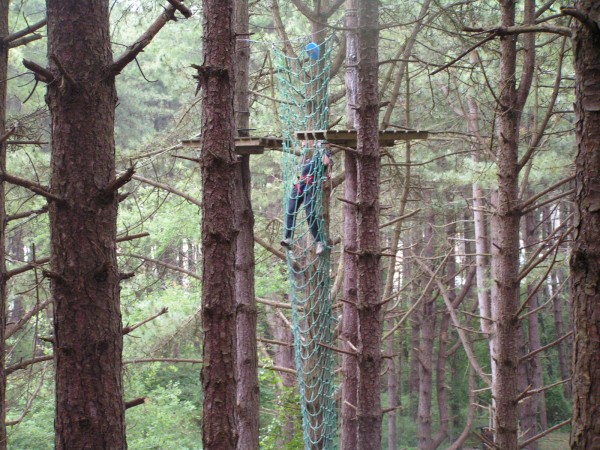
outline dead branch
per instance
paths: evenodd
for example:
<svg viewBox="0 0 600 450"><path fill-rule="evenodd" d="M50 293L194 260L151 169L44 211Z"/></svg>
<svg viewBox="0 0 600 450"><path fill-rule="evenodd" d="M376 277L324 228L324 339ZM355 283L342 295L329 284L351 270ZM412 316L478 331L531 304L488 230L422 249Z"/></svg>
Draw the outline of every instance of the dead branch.
<svg viewBox="0 0 600 450"><path fill-rule="evenodd" d="M112 77L117 75L130 63L150 44L153 39L164 26L168 22L175 19L175 12L177 8L173 6L173 2L168 2L171 3L139 38L131 45L124 52L107 70L107 76Z"/></svg>
<svg viewBox="0 0 600 450"><path fill-rule="evenodd" d="M47 368L47 365L43 370L40 379L39 383L36 389L33 393L28 399L24 408L19 418L15 420L11 421L6 421L5 424L7 426L13 426L19 424L25 417L30 411L34 400L36 398L44 384L45 373Z"/></svg>
<svg viewBox="0 0 600 450"><path fill-rule="evenodd" d="M43 36L39 34L36 33L22 38L9 43L8 46L10 49L19 47L43 38Z"/></svg>
<svg viewBox="0 0 600 450"><path fill-rule="evenodd" d="M571 331L566 334L552 342L529 353L518 359L520 363L524 362L532 358L536 355L559 344L564 340L571 336L574 333Z"/></svg>
<svg viewBox="0 0 600 450"><path fill-rule="evenodd" d="M277 345L290 347L294 345L292 342L286 342L277 340L273 340L264 338L257 338L257 341L269 344L272 344Z"/></svg>
<svg viewBox="0 0 600 450"><path fill-rule="evenodd" d="M43 67L32 61L27 60L23 59L22 64L28 69L33 72L36 80L46 83L50 84L50 83L54 82L54 77L52 73L47 69Z"/></svg>
<svg viewBox="0 0 600 450"><path fill-rule="evenodd" d="M168 313L168 309L167 307L163 307L158 313L138 323L131 326L125 326L122 331L124 336L130 333L136 329L149 322L164 314Z"/></svg>
<svg viewBox="0 0 600 450"><path fill-rule="evenodd" d="M174 8L183 14L185 18L190 18L193 14L191 10L184 5L183 5L182 1L178 0L167 0Z"/></svg>
<svg viewBox="0 0 600 450"><path fill-rule="evenodd" d="M156 362L167 363L181 363L202 364L204 361L197 359L193 359L171 358L149 358L147 359L136 359L123 361L123 365L132 364L152 363Z"/></svg>
<svg viewBox="0 0 600 450"><path fill-rule="evenodd" d="M584 25L589 31L596 34L600 33L600 26L588 15L582 11L576 8L568 7L561 7L560 10L562 15L569 16L574 18Z"/></svg>
<svg viewBox="0 0 600 450"><path fill-rule="evenodd" d="M153 186L166 191L172 193L185 199L194 205L200 208L202 207L202 203L198 200L191 196L168 185L133 174L132 178L145 184Z"/></svg>
<svg viewBox="0 0 600 450"><path fill-rule="evenodd" d="M7 131L4 135L0 137L0 143L2 143L4 142L11 136L15 133L17 129L16 127L12 127L11 129Z"/></svg>
<svg viewBox="0 0 600 450"><path fill-rule="evenodd" d="M125 402L125 409L127 409L140 405L144 404L146 400L146 397L141 397Z"/></svg>
<svg viewBox="0 0 600 450"><path fill-rule="evenodd" d="M28 263L20 267L7 271L6 278L9 279L15 276L33 269L40 267L45 264L49 262L50 258L44 258Z"/></svg>
<svg viewBox="0 0 600 450"><path fill-rule="evenodd" d="M5 332L5 340L11 337L27 323L29 319L44 309L50 304L52 303L52 298L38 304L19 319L16 323L8 323Z"/></svg>
<svg viewBox="0 0 600 450"><path fill-rule="evenodd" d="M430 73L431 77L432 76L453 65L457 62L461 60L461 59L472 51L476 49L489 41L494 39L498 35L493 32L491 34L470 47L465 51L448 63Z"/></svg>
<svg viewBox="0 0 600 450"><path fill-rule="evenodd" d="M571 419L568 419L552 427L551 427L526 441L519 444L519 449L524 448L526 447L533 442L534 442L554 431L562 427L571 423Z"/></svg>
<svg viewBox="0 0 600 450"><path fill-rule="evenodd" d="M17 40L30 34L45 26L47 22L47 17L19 31L12 33L5 37L2 41L5 44L7 44Z"/></svg>
<svg viewBox="0 0 600 450"><path fill-rule="evenodd" d="M123 236L116 239L116 242L119 243L133 240L141 238L150 236L150 232L143 232L136 234Z"/></svg>
<svg viewBox="0 0 600 450"><path fill-rule="evenodd" d="M422 270L435 280L439 290L446 305L449 314L461 341L466 354L471 365L480 377L486 384L491 385L491 380L483 371L476 358L475 354L467 337L463 329L460 324L456 311L450 299L447 289L434 272L422 261L415 256L415 260ZM446 257L447 260L449 254Z"/></svg>
<svg viewBox="0 0 600 450"><path fill-rule="evenodd" d="M30 359L22 360L18 363L10 366L6 368L6 374L7 376L19 370L24 369L29 366L41 362L48 361L53 359L53 355L43 355L45 356L35 357Z"/></svg>
<svg viewBox="0 0 600 450"><path fill-rule="evenodd" d="M102 190L102 196L109 196L111 195L131 180L135 172L135 168L132 166L120 176L114 180L107 186Z"/></svg>
<svg viewBox="0 0 600 450"><path fill-rule="evenodd" d="M256 297L256 302L259 303L264 304L266 305L276 307L276 308L291 309L292 307L290 304L281 302L272 301Z"/></svg>
<svg viewBox="0 0 600 450"><path fill-rule="evenodd" d="M546 189L543 190L537 194L524 201L519 205L519 210L523 210L527 208L533 204L540 198L550 192L551 192L564 184L569 182L576 178L574 174L555 183Z"/></svg>
<svg viewBox="0 0 600 450"><path fill-rule="evenodd" d="M150 262L168 269L183 273L195 279L201 280L201 276L195 273L174 265L141 255L137 254L119 253L118 256L122 256L131 257L143 260L143 261Z"/></svg>
<svg viewBox="0 0 600 450"><path fill-rule="evenodd" d="M58 203L63 203L63 199L51 193L44 187L39 184L32 181L28 180L5 173L0 173L0 180L29 189L31 191L44 197L48 200L57 202Z"/></svg>
<svg viewBox="0 0 600 450"><path fill-rule="evenodd" d="M49 207L46 206L42 207L42 208L12 215L8 215L6 218L7 222L8 222L25 218L27 218L34 215L40 215L48 212L48 208Z"/></svg>
<svg viewBox="0 0 600 450"><path fill-rule="evenodd" d="M386 227L394 224L400 221L404 220L413 216L414 215L418 214L421 210L421 208L418 209L410 213L405 214L392 220L380 225L380 229L382 229Z"/></svg>

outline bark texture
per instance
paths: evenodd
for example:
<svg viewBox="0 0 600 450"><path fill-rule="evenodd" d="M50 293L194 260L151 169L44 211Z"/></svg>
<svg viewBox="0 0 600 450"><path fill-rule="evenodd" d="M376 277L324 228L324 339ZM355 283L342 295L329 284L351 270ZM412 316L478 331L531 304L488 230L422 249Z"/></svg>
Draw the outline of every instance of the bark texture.
<svg viewBox="0 0 600 450"><path fill-rule="evenodd" d="M352 204L344 203L343 207L344 227L343 239L344 251L344 269L343 294L346 301L343 305L342 338L345 342L343 347L348 351L358 347L358 315L356 307L357 301L357 280L356 249L357 235L356 210ZM358 380L357 357L347 354L343 354L343 369L341 417L341 432L342 450L349 450L358 448L358 425L356 415ZM346 7L346 26L348 30L346 34L346 69L345 80L347 99L346 119L347 129L357 128L357 119L355 107L358 103L357 92L358 77L356 65L358 55L357 42L357 0L347 0ZM344 198L350 202L355 203L357 196L357 169L356 155L351 152L344 152L344 171L345 175Z"/></svg>
<svg viewBox="0 0 600 450"><path fill-rule="evenodd" d="M236 276L235 272L237 231L236 226L236 181L239 169L234 150L234 72L233 59L235 44L233 29L233 0L208 0L203 3L203 65L198 73L202 90L202 139L201 162L203 190L202 253L204 257L202 285L203 365L201 376L203 389L203 445L207 450L236 448L238 437L235 411L236 397Z"/></svg>
<svg viewBox="0 0 600 450"><path fill-rule="evenodd" d="M254 256L254 216L251 201L251 188L250 155L242 155L238 169L237 220L239 232L237 240L236 265L236 297L237 393L236 411L239 434L238 449L243 450L257 449L259 444L259 388L256 332L257 328L257 311L254 286L255 265ZM247 136L249 125L249 108L248 87L250 48L248 41L249 15L247 0L236 0L234 7L234 20L237 39L235 49L235 90L234 97L235 123L239 136Z"/></svg>
<svg viewBox="0 0 600 450"><path fill-rule="evenodd" d="M115 178L114 114L117 99L114 78L106 75L112 56L109 33L109 2L104 0L81 2L77 0L56 0L47 2L49 63L55 81L48 86L47 101L51 114L52 164L51 193L64 200L50 203L51 249L51 283L54 302L54 351L56 386L55 444L57 449L126 448L122 372L122 328L119 299L119 277L116 254L116 223L118 203L116 190L107 190Z"/></svg>
<svg viewBox="0 0 600 450"><path fill-rule="evenodd" d="M524 36L524 66L518 90L516 86L517 36L503 36L500 40L500 88L497 127L498 146L496 155L498 187L493 203L494 211L491 224L492 246L492 276L493 280L491 313L495 326L495 334L493 354L496 358L493 375L492 394L495 401L495 445L505 450L518 450L518 416L517 411L518 379L518 349L515 337L519 334L520 323L516 315L519 308L519 231L520 213L517 207L519 166L519 129L523 106L527 98L532 79L534 63L534 35ZM507 27L515 25L515 2L511 0L501 0L501 25ZM525 8L525 23L534 21L533 0L527 0Z"/></svg>
<svg viewBox="0 0 600 450"><path fill-rule="evenodd" d="M574 326L573 417L571 439L571 449L589 449L600 448L600 240L600 45L600 30L593 31L577 22L575 27L573 40L576 100L575 107L578 154L576 160L576 233L570 262L572 277L572 311ZM600 0L583 0L576 3L577 8L597 23L600 19Z"/></svg>
<svg viewBox="0 0 600 450"><path fill-rule="evenodd" d="M4 181L0 181L0 450L5 450L7 445L5 420L6 416L6 409L5 405L6 399L5 348L5 331L7 304L6 248L6 202ZM4 136L6 129L7 72L8 56L8 46L2 43L2 39L9 34L8 20L9 12L9 0L0 0L0 136ZM0 170L3 174L6 170L6 142L0 142Z"/></svg>
<svg viewBox="0 0 600 450"><path fill-rule="evenodd" d="M374 0L358 0L358 94L359 104L358 108L357 151L358 156L357 229L357 269L358 273L357 286L359 346L358 363L358 403L357 408L358 430L358 449L380 449L382 417L379 388L381 365L381 341L382 325L380 296L381 288L379 220L380 160L378 136L378 119L379 105L377 81L378 77L378 25L379 3Z"/></svg>

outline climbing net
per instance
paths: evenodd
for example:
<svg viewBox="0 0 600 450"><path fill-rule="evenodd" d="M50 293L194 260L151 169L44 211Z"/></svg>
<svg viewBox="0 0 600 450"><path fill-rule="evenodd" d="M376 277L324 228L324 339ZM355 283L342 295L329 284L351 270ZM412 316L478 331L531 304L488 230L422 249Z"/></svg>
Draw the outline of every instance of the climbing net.
<svg viewBox="0 0 600 450"><path fill-rule="evenodd" d="M314 140L298 141L295 131L322 130L327 129L328 109L328 91L330 67L330 51L326 42L319 45L307 41L297 44L294 56L274 48L278 73L284 154L283 158L285 235L289 239L287 257L291 296L295 355L301 402L305 449L336 449L337 418L335 406L334 357L332 350L334 321L330 293L330 266L325 215L327 210L323 190L327 181L324 159L325 152L324 143Z"/></svg>

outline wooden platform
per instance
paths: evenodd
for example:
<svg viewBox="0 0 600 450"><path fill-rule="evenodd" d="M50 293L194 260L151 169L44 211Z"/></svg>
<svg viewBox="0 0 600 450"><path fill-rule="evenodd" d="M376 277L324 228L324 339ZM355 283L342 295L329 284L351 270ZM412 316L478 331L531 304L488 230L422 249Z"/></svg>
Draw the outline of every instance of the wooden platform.
<svg viewBox="0 0 600 450"><path fill-rule="evenodd" d="M350 130L327 130L305 131L297 131L296 136L298 140L324 140L329 143L348 147L355 148L357 144L357 131L354 129ZM393 146L396 141L419 140L428 139L428 131L408 130L385 130L379 132L379 140L380 146L387 147Z"/></svg>
<svg viewBox="0 0 600 450"><path fill-rule="evenodd" d="M352 148L356 148L357 144L357 131L353 129L351 130L322 130L296 131L296 138L299 140L321 140L333 144ZM239 137L235 139L235 150L237 154L244 155L263 154L266 149L281 149L283 145L283 139L272 137ZM383 147L390 147L395 145L396 141L419 140L428 139L428 131L408 130L385 130L379 132L379 144ZM181 141L184 147L198 148L201 144L201 138L198 136Z"/></svg>
<svg viewBox="0 0 600 450"><path fill-rule="evenodd" d="M266 137L239 137L235 139L235 150L237 154L244 155L263 154L266 148L282 148L283 142L282 138ZM195 148L200 147L201 140L200 137L197 137L181 141L184 147L191 147Z"/></svg>

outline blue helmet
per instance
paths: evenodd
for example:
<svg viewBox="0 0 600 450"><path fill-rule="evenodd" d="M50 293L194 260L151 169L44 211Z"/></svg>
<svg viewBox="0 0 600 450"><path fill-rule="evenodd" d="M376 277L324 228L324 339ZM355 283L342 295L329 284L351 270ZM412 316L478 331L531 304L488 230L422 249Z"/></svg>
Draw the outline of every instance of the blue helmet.
<svg viewBox="0 0 600 450"><path fill-rule="evenodd" d="M311 42L306 45L305 49L310 59L315 60L319 59L320 49L319 45L313 42Z"/></svg>

